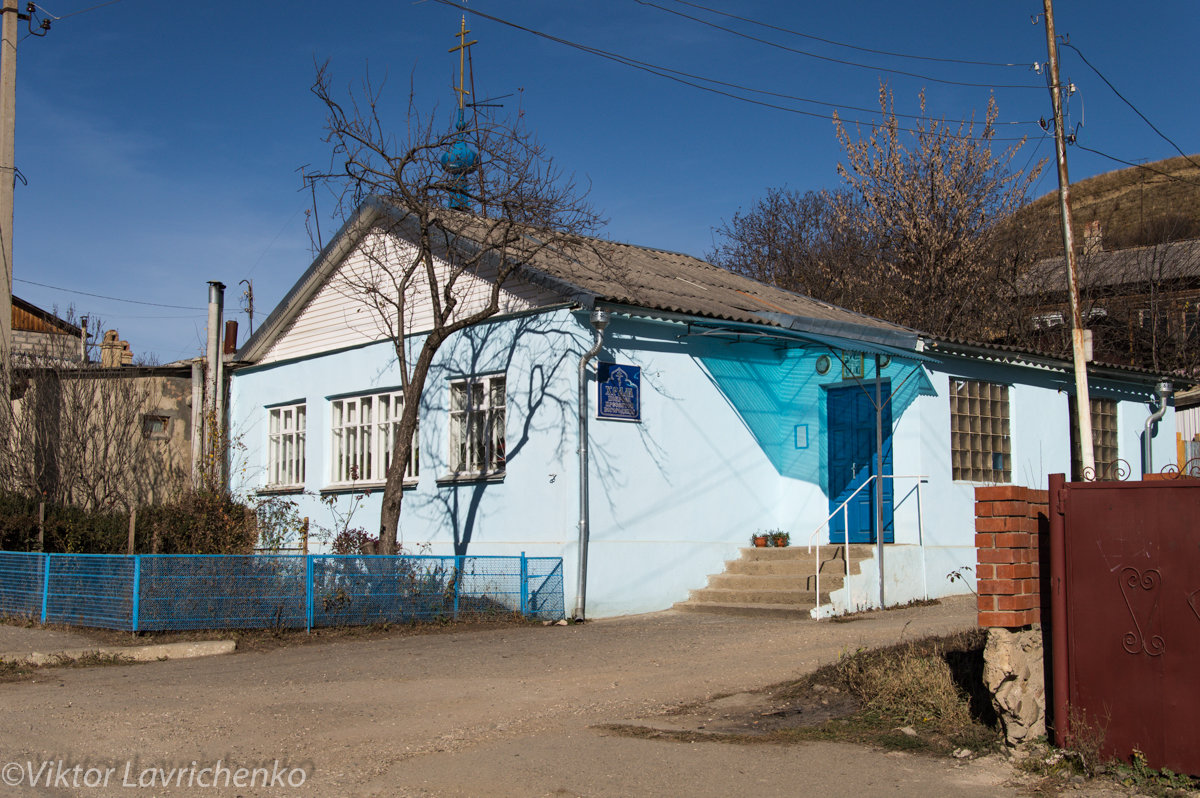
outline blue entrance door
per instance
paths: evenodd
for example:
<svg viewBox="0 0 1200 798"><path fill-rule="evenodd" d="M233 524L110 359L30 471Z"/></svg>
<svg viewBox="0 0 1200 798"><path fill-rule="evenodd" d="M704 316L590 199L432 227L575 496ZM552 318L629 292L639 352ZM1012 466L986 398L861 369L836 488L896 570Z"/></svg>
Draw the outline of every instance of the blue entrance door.
<svg viewBox="0 0 1200 798"><path fill-rule="evenodd" d="M845 524L849 524L849 541L861 543L875 542L875 505L876 489L874 483L856 492L876 470L876 417L874 403L875 385L869 379L862 384L829 389L827 393L828 466L830 513L838 511L829 524L831 543L843 543ZM890 399L890 382L882 383L882 421L884 440L883 475L892 474L892 449ZM883 479L883 512L884 542L893 542L893 479ZM852 496L845 514L839 510L843 503Z"/></svg>

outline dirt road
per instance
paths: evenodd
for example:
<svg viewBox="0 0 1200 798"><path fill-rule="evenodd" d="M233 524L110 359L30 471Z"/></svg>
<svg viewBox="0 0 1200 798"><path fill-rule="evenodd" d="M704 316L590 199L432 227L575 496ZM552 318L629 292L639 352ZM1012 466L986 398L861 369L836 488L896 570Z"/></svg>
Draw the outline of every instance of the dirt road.
<svg viewBox="0 0 1200 798"><path fill-rule="evenodd" d="M821 795L842 796L1016 795L1002 784L1009 771L996 761L957 763L831 744L741 746L722 743L680 743L609 736L592 727L655 715L678 704L782 681L835 659L841 651L967 627L974 621L973 605L961 600L936 606L893 611L842 624L665 613L563 627L521 627L333 643L203 659L40 673L36 681L0 684L0 795L633 796ZM29 786L44 762L52 772ZM238 788L237 767L247 768Z"/></svg>

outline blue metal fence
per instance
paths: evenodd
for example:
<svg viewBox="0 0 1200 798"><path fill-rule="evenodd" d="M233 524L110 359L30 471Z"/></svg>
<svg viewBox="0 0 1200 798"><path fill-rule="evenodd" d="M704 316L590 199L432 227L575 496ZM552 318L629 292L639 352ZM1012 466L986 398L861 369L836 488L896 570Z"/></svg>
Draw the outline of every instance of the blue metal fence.
<svg viewBox="0 0 1200 798"><path fill-rule="evenodd" d="M565 617L561 557L446 556L228 555L101 555L0 552L0 614L34 617L44 622L137 631L267 627L296 628L412 621L491 612L519 612L526 616L552 621Z"/></svg>

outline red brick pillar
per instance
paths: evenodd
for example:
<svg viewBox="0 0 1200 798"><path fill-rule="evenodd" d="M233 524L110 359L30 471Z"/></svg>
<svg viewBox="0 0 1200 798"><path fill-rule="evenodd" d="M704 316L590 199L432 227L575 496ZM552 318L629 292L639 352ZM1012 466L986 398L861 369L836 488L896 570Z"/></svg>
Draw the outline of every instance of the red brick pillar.
<svg viewBox="0 0 1200 798"><path fill-rule="evenodd" d="M978 622L981 627L1017 628L1041 623L1041 565L1040 548L1048 543L1044 530L1048 504L1047 491L1015 486L976 487L976 522Z"/></svg>

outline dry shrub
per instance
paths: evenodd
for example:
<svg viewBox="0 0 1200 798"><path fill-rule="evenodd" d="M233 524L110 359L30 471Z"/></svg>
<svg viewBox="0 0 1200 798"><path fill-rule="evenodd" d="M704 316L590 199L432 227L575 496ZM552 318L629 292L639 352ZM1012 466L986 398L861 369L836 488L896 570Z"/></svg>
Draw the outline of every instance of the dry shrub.
<svg viewBox="0 0 1200 798"><path fill-rule="evenodd" d="M155 506L139 511L138 522L139 531L137 543L138 550L174 554L252 554L258 537L256 516L252 508L238 501L228 494L209 491L195 491L184 494L172 503ZM142 535L150 537L147 547Z"/></svg>
<svg viewBox="0 0 1200 798"><path fill-rule="evenodd" d="M936 722L946 732L953 733L965 731L977 723L971 712L973 685L962 685L962 673L956 673L950 664L963 662L962 652L983 647L974 632L943 638L930 638L870 651L862 650L842 658L836 666L836 671L845 688L858 698L865 709L896 725Z"/></svg>

